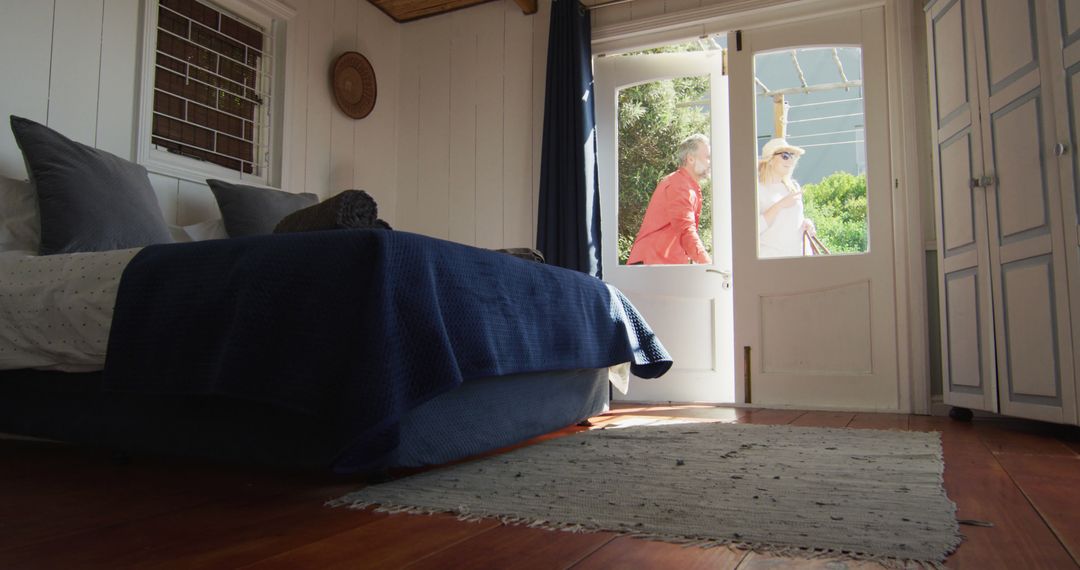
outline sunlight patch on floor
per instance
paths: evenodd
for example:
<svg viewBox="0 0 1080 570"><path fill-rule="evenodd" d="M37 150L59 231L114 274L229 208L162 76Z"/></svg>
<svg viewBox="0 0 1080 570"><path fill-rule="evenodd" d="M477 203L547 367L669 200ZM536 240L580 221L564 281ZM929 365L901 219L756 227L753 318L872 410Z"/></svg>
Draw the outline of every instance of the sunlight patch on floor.
<svg viewBox="0 0 1080 570"><path fill-rule="evenodd" d="M723 422L723 420L712 418L694 418L663 416L621 416L616 420L605 422L601 424L595 425L589 429L617 429L631 427L668 425Z"/></svg>

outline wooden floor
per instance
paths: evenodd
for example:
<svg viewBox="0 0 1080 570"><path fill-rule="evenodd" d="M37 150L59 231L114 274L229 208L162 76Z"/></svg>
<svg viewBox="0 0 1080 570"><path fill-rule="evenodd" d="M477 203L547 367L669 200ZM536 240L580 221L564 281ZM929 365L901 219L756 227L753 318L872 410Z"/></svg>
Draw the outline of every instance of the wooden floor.
<svg viewBox="0 0 1080 570"><path fill-rule="evenodd" d="M107 453L41 442L0 440L0 568L335 568L573 568L577 569L714 568L870 568L872 564L819 560L787 560L725 548L702 549L616 536L608 533L578 534L500 525L496 522L465 523L448 516L389 515L322 506L323 501L356 489L361 482L149 458L121 460ZM1012 420L980 420L968 424L937 417L689 406L637 408L624 407L594 419L595 425L661 422L673 418L744 423L941 431L945 454L945 484L949 497L959 505L958 518L992 522L994 527L961 526L967 539L947 562L948 568L1057 569L1080 567L1080 438L1072 428ZM545 437L558 437L584 428L571 428Z"/></svg>

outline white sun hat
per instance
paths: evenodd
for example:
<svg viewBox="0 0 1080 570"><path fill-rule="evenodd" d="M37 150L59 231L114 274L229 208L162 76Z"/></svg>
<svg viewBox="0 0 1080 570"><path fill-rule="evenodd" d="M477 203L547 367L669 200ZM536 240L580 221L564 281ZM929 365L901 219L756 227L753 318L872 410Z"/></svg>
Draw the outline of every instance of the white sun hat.
<svg viewBox="0 0 1080 570"><path fill-rule="evenodd" d="M783 138L772 138L763 147L760 155L762 160L766 160L780 152L791 152L797 156L801 156L805 153L804 149L790 144Z"/></svg>

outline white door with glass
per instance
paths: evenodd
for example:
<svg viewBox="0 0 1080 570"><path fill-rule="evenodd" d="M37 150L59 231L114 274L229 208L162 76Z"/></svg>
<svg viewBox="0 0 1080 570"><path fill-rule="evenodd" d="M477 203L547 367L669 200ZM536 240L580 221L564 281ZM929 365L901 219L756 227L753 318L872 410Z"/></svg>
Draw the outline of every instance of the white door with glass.
<svg viewBox="0 0 1080 570"><path fill-rule="evenodd" d="M894 256L883 9L873 8L844 15L740 32L741 38L729 33L731 121L731 201L735 319L734 335L736 399L757 404L795 407L894 410L899 406L895 313ZM802 232L808 219L829 253L814 254ZM768 141L784 137L786 143Z"/></svg>
<svg viewBox="0 0 1080 570"><path fill-rule="evenodd" d="M731 265L728 169L727 81L723 74L722 50L702 52L672 53L602 57L595 61L597 129L603 239L604 279L623 291L644 316L674 358L674 366L661 380L632 379L627 395L615 393L615 398L634 401L735 402L733 371ZM627 257L652 193L659 179L676 169L675 154L680 140L693 133L702 133L712 140L712 180L701 184L704 201L698 232L713 261L712 265L627 265Z"/></svg>

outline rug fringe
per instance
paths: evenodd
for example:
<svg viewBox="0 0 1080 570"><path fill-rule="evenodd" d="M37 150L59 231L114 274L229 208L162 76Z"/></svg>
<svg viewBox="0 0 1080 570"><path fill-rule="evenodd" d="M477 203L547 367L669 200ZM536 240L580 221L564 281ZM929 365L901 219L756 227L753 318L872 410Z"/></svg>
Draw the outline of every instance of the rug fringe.
<svg viewBox="0 0 1080 570"><path fill-rule="evenodd" d="M540 519L471 512L465 505L453 511L437 508L402 505L383 505L356 498L351 498L351 494L326 502L326 506L361 510L374 506L377 513L421 515L449 514L464 522L478 522L486 520L497 520L506 525L576 533L607 532L639 539L667 542L690 548L713 548L725 546L766 555L805 559L822 559L833 558L875 562L885 567L904 570L919 569L945 570L943 561L903 559L859 552L809 548L742 541L737 538L726 539L677 536L638 532L632 530L594 527L579 523L565 523ZM945 556L953 553L961 542L961 537L956 537Z"/></svg>

